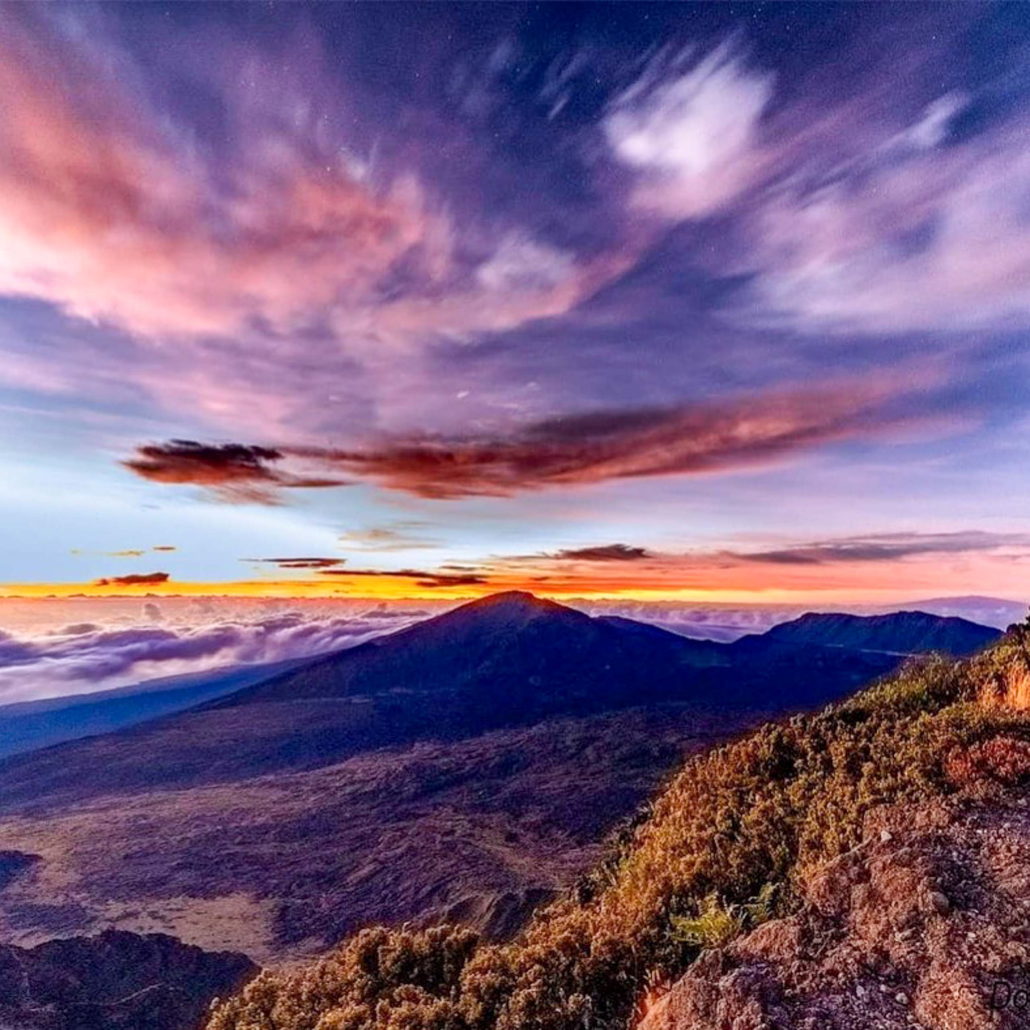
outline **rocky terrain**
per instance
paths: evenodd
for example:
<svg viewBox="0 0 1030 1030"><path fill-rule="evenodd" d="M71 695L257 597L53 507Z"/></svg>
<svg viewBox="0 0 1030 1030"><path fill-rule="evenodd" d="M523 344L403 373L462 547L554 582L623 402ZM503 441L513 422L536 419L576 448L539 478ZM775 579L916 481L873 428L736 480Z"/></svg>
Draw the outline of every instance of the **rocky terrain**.
<svg viewBox="0 0 1030 1030"><path fill-rule="evenodd" d="M257 967L243 955L231 953L207 953L166 936L107 931L93 937L56 940L28 949L0 945L0 1026L7 1030L165 1030L195 1027L203 1018L211 998L232 994L257 973Z"/></svg>
<svg viewBox="0 0 1030 1030"><path fill-rule="evenodd" d="M1026 1027L1030 964L1030 791L1023 787L877 810L867 821L863 843L814 873L805 885L802 909L790 918L769 921L723 949L708 950L641 1021L640 1030L867 1030L874 1027L884 1030L980 1030L987 1027ZM1022 743L1011 755L1003 744L994 749L1006 764L1005 778L1030 775L1030 747Z"/></svg>
<svg viewBox="0 0 1030 1030"><path fill-rule="evenodd" d="M811 871L802 882L799 908L790 917L769 921L722 948L707 949L683 977L649 1006L638 1030L867 1030L874 1027L884 1030L980 1030L985 1027L1022 1028L1030 1023L1030 740L1003 734L948 755L943 770L957 792L918 803L874 808L864 821L862 840L856 847ZM1030 672L1021 661L983 683L978 703L991 710L1008 709L1021 714L1030 708Z"/></svg>

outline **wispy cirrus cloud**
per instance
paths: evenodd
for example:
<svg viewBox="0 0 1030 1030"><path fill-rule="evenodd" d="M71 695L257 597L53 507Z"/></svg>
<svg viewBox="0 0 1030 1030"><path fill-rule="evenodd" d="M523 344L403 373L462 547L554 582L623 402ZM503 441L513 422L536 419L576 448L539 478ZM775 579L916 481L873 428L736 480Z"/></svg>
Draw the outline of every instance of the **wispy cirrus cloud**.
<svg viewBox="0 0 1030 1030"><path fill-rule="evenodd" d="M953 124L978 102L975 94L911 84L895 105L884 99L892 68L869 55L867 41L840 55L857 82L840 95L822 78L803 91L759 58L742 32L703 46L660 48L629 86L621 69L605 83L596 121L563 149L590 185L589 210L563 225L563 196L532 196L497 212L471 192L458 203L448 185L461 174L426 159L431 138L423 128L406 146L370 146L355 85L329 60L317 32L298 21L281 37L223 47L221 62L198 62L188 29L165 29L164 49L182 56L179 75L216 105L222 125L217 144L195 111L172 103L167 88L137 89L148 73L103 8L64 12L12 7L4 11L0 86L8 99L0 123L0 292L44 300L73 315L123 330L92 341L83 332L53 348L12 346L0 359L12 382L49 392L89 391L113 399L129 382L167 409L254 439L256 426L284 444L326 439L357 441L364 425L446 427L454 416L430 388L470 360L461 348L499 340L514 356L523 346L519 331L556 320L551 373L532 385L572 411L600 405L597 397L577 396L576 355L565 323L599 291L641 267L671 227L721 221L718 241L684 239L684 275L728 280L722 314L747 327L864 332L1020 322L1026 314L1021 125L1012 119L958 138ZM498 377L472 392L478 422L498 423L520 404L498 361ZM552 62L562 97L600 79L586 52ZM298 482L262 482L256 469L225 466L222 493L274 495ZM680 292L660 298L686 327L697 324L706 306ZM669 364L631 324L642 368ZM460 154L491 170L487 150L461 135ZM627 408L654 400L609 386ZM621 170L616 177L600 172L602 151ZM684 368L693 362L688 331L681 345ZM919 58L930 65L941 55L926 43ZM586 223L609 225L607 235L582 231ZM620 355L590 355L617 368Z"/></svg>
<svg viewBox="0 0 1030 1030"><path fill-rule="evenodd" d="M979 92L941 83L953 78L939 69L949 32L942 32L938 45L915 46L902 69L876 57L871 39L852 40L839 57L840 71L851 68L854 81L846 90L832 90L815 74L809 89L777 104L776 75L748 52L742 36L735 36L707 52L659 53L636 83L612 103L603 125L614 155L636 172L632 203L671 223L695 222L718 214L725 220L722 237L712 254L695 258L737 286L728 292L725 313L736 323L820 333L900 333L1022 327L1030 321L1030 220L1024 200L1030 185L1026 113L999 113L994 82L981 83ZM1025 52L1014 57L1021 71L1027 71ZM902 70L905 91L891 86Z"/></svg>
<svg viewBox="0 0 1030 1030"><path fill-rule="evenodd" d="M631 201L639 208L676 220L708 216L736 198L755 181L768 161L759 142L759 123L774 94L774 75L748 65L740 38L732 38L703 54L693 49L674 57L661 52L634 84L613 100L602 127L616 156L639 173Z"/></svg>
<svg viewBox="0 0 1030 1030"><path fill-rule="evenodd" d="M751 562L788 565L822 565L838 563L892 562L916 556L973 554L998 551L1007 548L1025 549L1030 546L1030 535L996 533L981 531L944 533L884 533L799 544L784 548L746 552L733 552L733 557Z"/></svg>
<svg viewBox="0 0 1030 1030"><path fill-rule="evenodd" d="M89 16L89 45L61 33L46 12L7 10L4 17L0 86L8 99L0 126L2 142L0 224L7 242L0 263L0 290L48 299L81 318L110 320L140 333L238 333L257 317L282 328L296 327L313 306L326 306L344 296L365 298L398 258L418 248L429 266L442 258L436 249L447 246L447 228L426 211L417 183L400 180L379 190L363 179L360 169L341 158L315 154L304 144L324 110L309 109L305 123L287 130L279 118L282 102L261 109L254 94L223 92L239 149L235 160L221 169L232 179L226 186L199 147L183 152L185 129L148 107L124 85L140 72L104 29L100 13ZM246 58L259 63L273 56L254 53Z"/></svg>
<svg viewBox="0 0 1030 1030"><path fill-rule="evenodd" d="M562 316L634 262L634 248L581 253L544 238L514 218L444 200L419 168L413 140L406 157L360 156L364 138L352 141L359 108L313 32L296 28L277 43L225 46L217 68L196 60L188 33L169 29L164 48L184 56L176 75L214 100L225 126L216 146L193 115L168 102L162 91L141 88L146 73L100 8L53 15L46 9L9 8L0 13L0 88L7 99L0 120L0 293L44 300L70 315L120 331L95 344L74 336L63 344L65 369L38 348L3 355L0 377L47 392L74 393L89 379L97 393L112 397L130 380L166 408L216 423L244 423L257 400L264 420L303 436L317 418L340 418L336 397L373 384L377 394L391 389L380 368L384 351L414 362L425 348L515 330L526 322ZM312 379L326 384L325 397L311 398ZM275 91L255 85L276 80Z"/></svg>
<svg viewBox="0 0 1030 1030"><path fill-rule="evenodd" d="M1023 143L1028 127L1020 122L999 126L980 138L951 142L952 120L962 111L962 101L942 97L878 152L822 173L802 174L772 190L741 226L735 271L751 277L738 303L738 317L815 332L899 332L1019 327L1030 321L1030 222L1021 199L1030 187L1030 163Z"/></svg>

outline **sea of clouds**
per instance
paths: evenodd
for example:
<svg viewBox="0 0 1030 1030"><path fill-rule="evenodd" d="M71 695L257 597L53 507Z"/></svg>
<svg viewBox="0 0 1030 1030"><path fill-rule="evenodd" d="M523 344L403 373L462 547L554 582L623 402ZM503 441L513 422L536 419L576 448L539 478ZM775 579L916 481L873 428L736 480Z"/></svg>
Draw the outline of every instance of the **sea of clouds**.
<svg viewBox="0 0 1030 1030"><path fill-rule="evenodd" d="M138 683L145 680L237 665L275 662L340 650L409 625L431 613L421 608L336 606L320 604L280 607L263 603L162 601L107 603L84 600L73 607L66 601L34 602L33 611L15 610L12 601L0 609L0 682L0 704L91 692ZM70 613L81 617L55 625L61 615Z"/></svg>

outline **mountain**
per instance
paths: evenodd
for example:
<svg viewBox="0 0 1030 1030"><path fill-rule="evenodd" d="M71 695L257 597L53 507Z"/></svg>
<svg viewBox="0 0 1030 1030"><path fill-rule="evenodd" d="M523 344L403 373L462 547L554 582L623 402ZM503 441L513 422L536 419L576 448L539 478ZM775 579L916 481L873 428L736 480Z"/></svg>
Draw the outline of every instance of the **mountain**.
<svg viewBox="0 0 1030 1030"><path fill-rule="evenodd" d="M49 746L66 741L108 732L196 706L202 702L240 689L245 686L268 678L297 664L299 659L279 663L226 668L157 679L138 684L87 694L16 703L0 707L0 758Z"/></svg>
<svg viewBox="0 0 1030 1030"><path fill-rule="evenodd" d="M924 599L904 605L904 609L921 611L942 616L960 617L980 624L1002 629L1021 621L1026 617L1028 604L1026 600L1019 601L980 595L967 595ZM881 610L882 615L888 613Z"/></svg>
<svg viewBox="0 0 1030 1030"><path fill-rule="evenodd" d="M302 667L237 692L208 708L234 707L259 702L403 694L403 707L410 712L410 695L426 694L434 707L432 720L457 732L513 722L528 722L551 713L612 708L657 698L686 699L693 671L728 662L721 648L627 620L596 619L564 606L516 590L471 602L439 616L359 646L306 663Z"/></svg>
<svg viewBox="0 0 1030 1030"><path fill-rule="evenodd" d="M229 996L257 973L257 967L242 954L205 952L163 935L139 935L108 930L95 936L50 941L28 949L0 945L0 1026L8 1030L192 1030L202 1019L212 998Z"/></svg>
<svg viewBox="0 0 1030 1030"><path fill-rule="evenodd" d="M602 711L655 702L725 705L726 700L705 673L728 660L718 646L666 634L657 638L607 624L569 608L519 593L494 595L365 644L308 661L289 671L188 711L73 744L10 757L0 763L0 810L19 804L31 806L112 793L225 782L283 771L317 768L372 749L408 745L417 740L457 740L494 729L526 725L544 718Z"/></svg>
<svg viewBox="0 0 1030 1030"><path fill-rule="evenodd" d="M959 618L938 616L918 611L904 611L889 614L864 617L840 613L808 613L797 619L775 626L760 638L763 643L803 645L844 648L859 651L876 651L894 654L912 654L938 652L958 656L974 653L998 639L1001 631Z"/></svg>
<svg viewBox="0 0 1030 1030"><path fill-rule="evenodd" d="M680 761L781 714L814 708L894 669L903 655L766 640L741 648L689 640L624 618L597 618L517 592L476 601L367 644L311 660L188 711L0 761L0 849L19 855L0 890L0 935L18 945L110 927L136 932L163 931L210 950L237 950L264 964L310 956L367 924L466 920L489 937L508 937L522 926L535 906L561 892L598 859L603 837L638 808Z"/></svg>
<svg viewBox="0 0 1030 1030"><path fill-rule="evenodd" d="M347 689L345 678L351 676L361 693L369 693L372 678L408 684L420 675L425 683L455 683L462 672L444 667L443 652L433 637L436 630L427 629L391 643L384 654L375 642L353 650L341 675L338 651L322 660L296 659L274 664L232 667L157 679L138 684L94 693L0 706L0 758L83 737L106 733L188 709L304 666L304 673L290 681L289 690L302 697L307 691L320 696ZM645 637L660 654L648 653L636 666L649 668L667 659L673 666L711 667L744 661L749 646L766 635L752 635L750 644L735 652L701 646L702 640L682 646L682 637L695 635L689 626L677 625L676 632L620 616L596 616L590 624L569 609L554 604L551 614L598 635L606 624ZM505 670L523 667L523 657L512 663L499 647L492 653L481 644L485 637L475 630L475 616L484 616L484 610L472 608L473 617L464 614L467 657L481 651L480 674L486 679L491 661ZM921 652L939 634L955 638L955 646L941 645L939 649L964 654L963 643L974 649L982 644L976 632L959 633L942 623L939 627L928 623L923 640L915 629L902 651ZM513 642L520 609L543 613L539 606L547 604L518 593L495 596L490 602L493 618L510 618L506 633ZM997 618L1012 614L1000 600L976 597L953 599L958 606L968 603ZM553 654L542 648L537 657L547 673L563 675L569 683L569 670L560 671ZM633 681L624 662L604 674L609 679L622 674L627 685ZM406 652L413 668L403 668L403 657L390 668L389 653ZM327 689L317 685L317 676L332 675L336 686ZM795 642L830 644L830 638L822 641L799 633ZM845 647L866 646L847 642L846 630L831 646ZM419 651L436 656L423 672ZM708 638L719 636L707 625L699 635ZM726 639L736 639L744 630L728 629ZM783 630L771 640L786 640L790 632ZM494 676L494 683L503 688L503 677ZM593 643L584 642L588 654L593 654ZM558 642L557 651L565 652L565 642ZM629 666L634 665L633 655L627 655ZM808 617L831 620L831 615Z"/></svg>

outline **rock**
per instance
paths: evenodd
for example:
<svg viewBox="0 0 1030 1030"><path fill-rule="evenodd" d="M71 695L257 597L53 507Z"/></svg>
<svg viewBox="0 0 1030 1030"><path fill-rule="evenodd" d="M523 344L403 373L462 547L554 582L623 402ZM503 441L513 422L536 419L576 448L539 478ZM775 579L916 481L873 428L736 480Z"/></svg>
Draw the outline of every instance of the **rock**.
<svg viewBox="0 0 1030 1030"><path fill-rule="evenodd" d="M11 1030L195 1030L213 998L230 996L259 971L245 955L232 952L207 952L166 935L145 935L109 930L94 936L57 939L27 949L0 945L0 1028Z"/></svg>
<svg viewBox="0 0 1030 1030"><path fill-rule="evenodd" d="M1024 909L1030 864L1030 808L1007 830L1014 807L996 798L981 798L959 807L936 801L890 810L892 847L865 849L814 870L805 881L800 910L777 921L775 933L752 931L721 950L718 967L697 963L673 987L661 1017L644 1021L637 1030L758 1030L762 1026L788 1030L952 1030L1026 1030L1026 1015L1012 1007L992 1012L990 984L1013 979L1012 965L1030 953L1030 927Z"/></svg>

